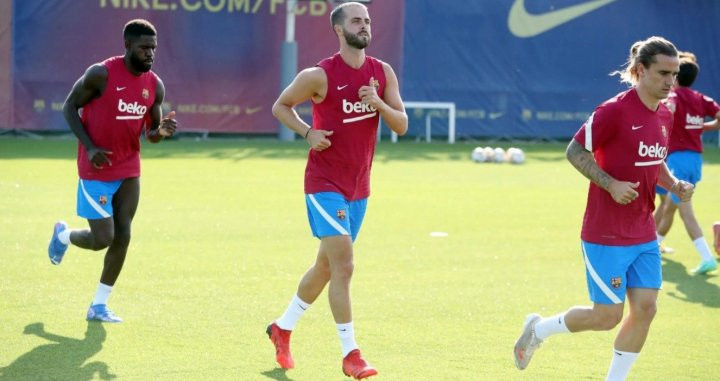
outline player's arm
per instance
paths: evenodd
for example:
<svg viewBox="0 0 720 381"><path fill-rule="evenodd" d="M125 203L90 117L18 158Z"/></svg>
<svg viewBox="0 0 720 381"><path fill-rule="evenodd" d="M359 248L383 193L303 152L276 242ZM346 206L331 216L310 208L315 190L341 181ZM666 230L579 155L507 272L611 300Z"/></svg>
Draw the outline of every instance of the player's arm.
<svg viewBox="0 0 720 381"><path fill-rule="evenodd" d="M272 107L272 113L281 123L299 135L305 138L310 145L312 149L320 151L330 147L331 143L326 137L332 135L332 131L328 131L312 129L311 126L301 119L294 108L299 104L312 99L313 101L318 102L322 101L327 94L327 78L324 70L318 67L314 67L303 70L299 73L288 87L284 89Z"/></svg>
<svg viewBox="0 0 720 381"><path fill-rule="evenodd" d="M94 64L88 68L84 74L76 81L66 99L63 106L63 115L71 130L86 150L88 158L94 167L99 168L106 164L111 166L111 162L107 155L111 154L111 152L96 146L87 133L83 125L78 111L92 100L100 96L104 90L107 82L108 73L106 67L100 64Z"/></svg>
<svg viewBox="0 0 720 381"><path fill-rule="evenodd" d="M146 137L151 143L156 143L162 140L166 137L172 136L176 130L177 124L176 120L174 119L175 111L171 111L166 118L162 118L162 104L164 100L165 92L164 84L160 78L157 78L157 82L155 99L150 109L150 126L146 130Z"/></svg>
<svg viewBox="0 0 720 381"><path fill-rule="evenodd" d="M389 64L382 62L383 68L386 79L386 83L383 98L378 97L377 90L373 84L374 78L371 78L370 84L366 86L362 86L359 91L359 95L363 103L368 104L378 110L379 113L390 129L399 135L403 135L407 132L408 126L408 120L400 94L398 80L392 68Z"/></svg>
<svg viewBox="0 0 720 381"><path fill-rule="evenodd" d="M713 130L720 130L720 111L715 115L715 119L711 121L703 123L703 129L704 131Z"/></svg>
<svg viewBox="0 0 720 381"><path fill-rule="evenodd" d="M668 168L665 162L663 162L659 171L658 178L658 185L676 194L681 201L689 201L691 198L694 191L694 186L690 183L686 181L677 179Z"/></svg>
<svg viewBox="0 0 720 381"><path fill-rule="evenodd" d="M591 152L587 150L579 143L574 139L572 139L566 150L566 156L569 162L582 174L591 181L608 192L615 201L621 204L627 204L638 197L638 192L633 189L638 187L639 183L633 183L625 181L619 181L611 176L601 168L600 168Z"/></svg>

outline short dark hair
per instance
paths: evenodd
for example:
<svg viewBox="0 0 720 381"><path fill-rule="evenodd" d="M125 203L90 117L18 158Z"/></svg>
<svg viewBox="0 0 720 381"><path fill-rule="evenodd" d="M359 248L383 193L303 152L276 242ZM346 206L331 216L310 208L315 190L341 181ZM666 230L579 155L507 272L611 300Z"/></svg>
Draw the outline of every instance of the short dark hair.
<svg viewBox="0 0 720 381"><path fill-rule="evenodd" d="M124 28L123 35L124 39L134 38L133 39L139 38L142 35L156 36L157 34L155 27L148 21L143 19L133 19L126 23Z"/></svg>
<svg viewBox="0 0 720 381"><path fill-rule="evenodd" d="M680 86L685 87L690 87L694 82L696 78L699 71L699 65L693 59L681 58L681 60L677 77L677 82Z"/></svg>
<svg viewBox="0 0 720 381"><path fill-rule="evenodd" d="M358 2L346 2L338 5L332 10L330 15L331 27L333 27L336 25L342 25L344 21L346 16L344 10L345 7L353 5L359 5L363 7L367 8L365 5Z"/></svg>

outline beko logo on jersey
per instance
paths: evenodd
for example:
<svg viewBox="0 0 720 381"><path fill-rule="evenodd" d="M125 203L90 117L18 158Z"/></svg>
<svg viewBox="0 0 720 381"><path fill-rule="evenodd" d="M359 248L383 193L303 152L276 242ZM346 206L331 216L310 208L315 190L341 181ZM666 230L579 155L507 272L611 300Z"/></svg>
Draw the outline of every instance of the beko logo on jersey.
<svg viewBox="0 0 720 381"><path fill-rule="evenodd" d="M643 141L640 141L638 152L639 157L646 157L664 159L667 153L667 147L664 147L657 143L654 145L645 145Z"/></svg>
<svg viewBox="0 0 720 381"><path fill-rule="evenodd" d="M694 116L687 113L686 116L686 129L699 129L703 128L704 118L700 116Z"/></svg>
<svg viewBox="0 0 720 381"><path fill-rule="evenodd" d="M142 105L137 102L131 103L127 103L120 99L119 100L118 107L118 111L123 112L131 113L132 114L141 115L141 116L145 114L147 110L147 106Z"/></svg>
<svg viewBox="0 0 720 381"><path fill-rule="evenodd" d="M638 155L642 158L649 158L655 160L645 161L639 161L635 162L635 166L647 166L658 165L662 163L665 158L667 154L667 147L661 146L658 142L653 145L647 145L642 141L639 142Z"/></svg>
<svg viewBox="0 0 720 381"><path fill-rule="evenodd" d="M355 117L343 119L343 123L350 123L374 117L377 115L377 109L373 107L368 104L363 103L359 101L354 103L350 102L343 98L343 111L345 114L358 113L365 113L365 114Z"/></svg>
<svg viewBox="0 0 720 381"><path fill-rule="evenodd" d="M347 114L355 112L357 113L368 112L374 112L378 110L368 104L365 104L359 101L354 103L350 102L343 98L343 111Z"/></svg>

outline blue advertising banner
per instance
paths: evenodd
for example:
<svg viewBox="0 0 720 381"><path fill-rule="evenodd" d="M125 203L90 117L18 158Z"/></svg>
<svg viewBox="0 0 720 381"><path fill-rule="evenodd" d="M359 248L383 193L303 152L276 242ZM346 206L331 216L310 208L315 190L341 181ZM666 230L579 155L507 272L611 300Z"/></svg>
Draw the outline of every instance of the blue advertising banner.
<svg viewBox="0 0 720 381"><path fill-rule="evenodd" d="M36 130L68 130L61 111L64 100L72 85L90 65L111 56L124 54L122 30L125 23L132 18L147 18L158 29L158 45L156 61L153 69L165 82L167 108L175 110L182 127L207 129L211 132L271 133L277 132L278 124L271 114L271 107L280 92L280 60L281 44L285 37L286 0L94 0L72 1L50 0L23 0L14 2L13 21L15 25L13 70L14 128ZM327 1L299 1L296 13L296 38L299 49L299 69L310 66L338 50L338 40L330 26L329 15L332 7ZM375 31L369 53L390 63L400 71L401 60L403 0L377 1L369 5ZM4 27L0 25L0 38Z"/></svg>
<svg viewBox="0 0 720 381"><path fill-rule="evenodd" d="M451 1L415 0L407 2L404 27L403 95L405 100L455 102L457 107L457 137L536 138L568 138L576 131L598 104L628 87L607 74L620 68L626 62L632 42L655 35L664 37L675 43L678 49L692 51L697 55L701 69L695 88L717 99L720 88L720 30L715 24L720 17L720 2L712 0L676 1L670 0L545 0ZM447 119L433 119L433 132L441 130Z"/></svg>

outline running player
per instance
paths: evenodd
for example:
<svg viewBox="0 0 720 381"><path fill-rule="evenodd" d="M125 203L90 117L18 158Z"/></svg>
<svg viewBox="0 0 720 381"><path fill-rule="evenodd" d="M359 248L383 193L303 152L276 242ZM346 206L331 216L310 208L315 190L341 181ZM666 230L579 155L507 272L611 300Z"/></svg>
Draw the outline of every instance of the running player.
<svg viewBox="0 0 720 381"><path fill-rule="evenodd" d="M362 224L370 191L370 173L380 115L392 130L401 135L407 131L407 118L400 95L397 77L388 64L366 55L365 50L371 39L370 18L366 6L356 2L348 2L337 6L331 13L331 25L340 43L340 52L321 61L314 67L303 70L281 94L273 107L273 114L285 125L306 139L310 147L305 174L305 200L312 234L321 241L315 262L301 279L297 291L283 315L267 327L267 332L276 349L276 360L283 369L294 368L294 363L289 346L291 333L299 319L329 283L328 297L340 340L343 360L342 367L344 374L360 380L378 373L363 359L355 339L350 298L350 283L353 272L353 245ZM308 100L312 100L313 120L312 127L299 118L293 107Z"/></svg>
<svg viewBox="0 0 720 381"><path fill-rule="evenodd" d="M79 178L77 194L77 214L88 220L89 229L69 229L63 221L55 223L48 251L51 263L57 265L61 263L69 244L94 251L107 249L99 285L86 315L86 319L115 323L123 321L107 307L107 301L123 266L131 236L131 223L138 205L140 189L140 135L144 128L147 139L154 143L173 135L176 128L173 111L163 119L161 107L166 92L163 83L151 70L157 46L156 31L153 25L146 20L136 19L128 22L123 30L125 49L125 56L116 56L90 66L74 85L64 104L64 116L71 130L79 140L77 161Z"/></svg>
<svg viewBox="0 0 720 381"><path fill-rule="evenodd" d="M555 334L593 330L611 330L623 320L622 326L615 340L612 360L606 380L624 380L643 346L656 310L656 300L662 281L660 256L652 214L654 207L655 185L660 184L678 195L681 200L689 200L693 189L692 184L676 180L663 161L667 154L667 143L673 119L671 111L661 102L670 92L679 68L677 52L673 44L658 36L633 43L625 70L617 73L632 87L600 105L574 136L567 148L567 158L579 172L591 180L581 234L581 244L592 307L575 307L554 316L544 318L537 314L528 315L514 349L515 364L520 370L527 367L535 351L545 339ZM622 320L626 296L629 304L628 316Z"/></svg>
<svg viewBox="0 0 720 381"><path fill-rule="evenodd" d="M674 115L674 127L670 135L668 150L667 165L676 177L696 185L701 180L702 164L702 135L703 131L720 129L720 106L711 98L691 88L697 76L699 69L695 55L687 52L680 52L680 66L676 86L669 96L666 103ZM674 194L669 197L662 197L662 202L656 215L657 237L660 245L671 228L675 211L679 209L679 214L692 241L701 258L699 265L691 271L695 274L706 274L717 269L717 261L713 256L694 213L691 201L681 202ZM668 191L658 186L657 193L664 196ZM705 117L712 117L713 121L705 122Z"/></svg>

